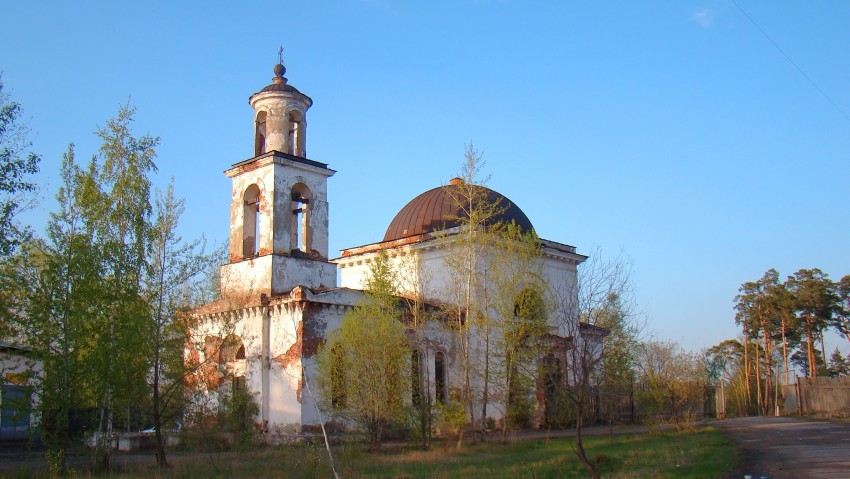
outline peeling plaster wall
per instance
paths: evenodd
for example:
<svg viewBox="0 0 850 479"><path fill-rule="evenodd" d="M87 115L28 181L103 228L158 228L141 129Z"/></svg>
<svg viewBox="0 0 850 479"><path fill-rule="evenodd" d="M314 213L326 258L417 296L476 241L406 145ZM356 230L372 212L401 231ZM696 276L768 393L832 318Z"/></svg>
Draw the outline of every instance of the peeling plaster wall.
<svg viewBox="0 0 850 479"><path fill-rule="evenodd" d="M192 333L196 345L194 353L203 361L203 348L200 344L207 335L225 336L232 333L240 337L246 349L246 385L256 398L260 409L259 425L265 418L270 431L287 430L306 424L318 424L314 398L305 388L303 377L311 378L312 394L317 394L315 380L316 368L313 356L329 331L338 328L346 311L356 304L362 295L360 291L336 290L315 294L303 288L297 288L291 294L273 297L268 307L260 305L246 307L233 304L234 310L203 317ZM264 356L264 320L268 320L268 361ZM215 401L218 392L209 390L207 396Z"/></svg>
<svg viewBox="0 0 850 479"><path fill-rule="evenodd" d="M291 224L292 220L291 195L294 186L301 183L310 190L309 217L310 249L316 251L316 255L326 259L328 255L329 206L327 200L327 178L335 172L326 168L320 168L270 153L244 165L236 166L226 173L232 178L230 229L230 262L237 261L243 258L244 195L249 186L256 184L260 191L259 218L259 256L272 253L287 254L295 247L291 242Z"/></svg>
<svg viewBox="0 0 850 479"><path fill-rule="evenodd" d="M298 286L307 286L315 288L335 288L337 276L336 265L324 261L278 255L267 255L221 266L221 282L222 296L226 298L234 298L254 296L264 293L271 295L283 294Z"/></svg>

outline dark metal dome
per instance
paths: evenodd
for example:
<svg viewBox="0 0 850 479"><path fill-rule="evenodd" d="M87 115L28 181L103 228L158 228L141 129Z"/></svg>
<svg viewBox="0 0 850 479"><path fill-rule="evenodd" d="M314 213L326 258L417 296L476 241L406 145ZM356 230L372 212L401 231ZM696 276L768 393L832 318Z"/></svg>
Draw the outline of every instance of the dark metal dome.
<svg viewBox="0 0 850 479"><path fill-rule="evenodd" d="M389 225L383 240L388 241L459 226L460 220L464 214L456 199L464 196L461 187L465 185L461 179L455 179L447 186L438 187L425 192L415 198L402 208ZM490 204L498 204L502 212L491 220L491 225L498 222L507 223L514 222L526 232L532 231L533 227L530 221L523 211L510 200L499 193L482 186L474 186L482 193L474 195L486 200Z"/></svg>
<svg viewBox="0 0 850 479"><path fill-rule="evenodd" d="M300 93L300 91L295 88L287 83L281 83L274 83L267 86L262 89L259 93L265 92L276 91L296 93Z"/></svg>
<svg viewBox="0 0 850 479"><path fill-rule="evenodd" d="M298 93L302 93L294 87L288 84L288 80L283 76L286 72L286 67L281 63L279 63L274 66L275 77L273 79L273 83L265 87L257 93L278 91L281 92Z"/></svg>

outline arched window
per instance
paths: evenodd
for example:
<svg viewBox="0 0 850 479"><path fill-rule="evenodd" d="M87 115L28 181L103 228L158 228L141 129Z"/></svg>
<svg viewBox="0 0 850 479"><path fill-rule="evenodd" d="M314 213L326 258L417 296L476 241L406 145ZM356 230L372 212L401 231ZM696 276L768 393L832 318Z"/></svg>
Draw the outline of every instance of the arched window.
<svg viewBox="0 0 850 479"><path fill-rule="evenodd" d="M259 218L260 192L259 188L256 184L252 184L246 190L243 196L243 257L252 257L258 255L259 251L259 232L260 223Z"/></svg>
<svg viewBox="0 0 850 479"><path fill-rule="evenodd" d="M311 196L310 190L304 185L299 183L293 187L291 195L291 209L292 213L291 222L291 250L306 253L310 253L311 245L310 210Z"/></svg>
<svg viewBox="0 0 850 479"><path fill-rule="evenodd" d="M288 113L288 118L290 127L289 132L289 140L288 144L290 149L289 153L296 156L305 156L304 147L302 113L297 110L293 110Z"/></svg>
<svg viewBox="0 0 850 479"><path fill-rule="evenodd" d="M245 347L240 337L234 334L229 334L220 342L219 359L219 363L227 363L241 360L245 360Z"/></svg>
<svg viewBox="0 0 850 479"><path fill-rule="evenodd" d="M266 139L267 111L262 111L257 114L255 122L255 156L258 156L266 152Z"/></svg>
<svg viewBox="0 0 850 479"><path fill-rule="evenodd" d="M437 352L435 355L434 365L435 363L435 390L436 400L440 403L445 403L447 399L446 374L446 365L445 354L442 352Z"/></svg>
<svg viewBox="0 0 850 479"><path fill-rule="evenodd" d="M550 356L541 361L540 367L543 375L544 409L544 419L547 425L551 425L555 419L557 414L559 401L562 397L564 380L561 360Z"/></svg>
<svg viewBox="0 0 850 479"><path fill-rule="evenodd" d="M345 376L346 358L343 350L340 344L335 344L331 349L331 356L333 359L333 363L331 367L330 390L331 388L331 403L334 408L341 409L346 407L346 380Z"/></svg>
<svg viewBox="0 0 850 479"><path fill-rule="evenodd" d="M419 406L421 402L421 389L422 375L420 361L420 352L417 350L413 350L411 358L411 382L412 404L415 406Z"/></svg>
<svg viewBox="0 0 850 479"><path fill-rule="evenodd" d="M514 320L510 326L505 332L505 338L511 348L515 349L523 346L525 341L536 341L543 337L548 331L547 317L545 303L541 294L538 289L532 287L523 289L517 296L514 305Z"/></svg>

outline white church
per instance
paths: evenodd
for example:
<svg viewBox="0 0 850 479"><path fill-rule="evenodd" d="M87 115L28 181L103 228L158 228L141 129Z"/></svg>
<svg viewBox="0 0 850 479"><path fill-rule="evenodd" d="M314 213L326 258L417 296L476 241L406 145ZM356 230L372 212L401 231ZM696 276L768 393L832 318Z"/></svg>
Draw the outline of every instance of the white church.
<svg viewBox="0 0 850 479"><path fill-rule="evenodd" d="M317 409L318 393L314 355L332 330L339 327L345 313L360 302L372 260L384 253L395 265L416 264L419 281L414 283L424 301L442 305L453 300L446 291L452 277L446 255L457 235L459 211L450 199L451 189L464 185L458 178L416 196L399 211L380 242L345 249L333 260L328 249L329 222L328 179L336 173L325 164L307 158L307 112L313 100L288 83L283 64L277 64L273 82L250 97L254 126L254 157L232 165L225 173L232 180L229 245L229 263L221 267L221 299L196 309L194 313L198 321L185 352L187 363L204 364L192 382L209 396L232 387L248 388L260 406L256 426L267 431L283 428L302 430L329 419ZM462 387L459 353L450 328L439 323L429 326L429 346L420 351L416 363L428 365L414 374L428 375L422 382L434 401L444 401L448 391ZM542 239L539 269L546 284L558 284L574 291L578 266L587 258L567 244ZM566 361L565 348L574 347L576 341L600 342L605 330L583 325L574 317L551 321L550 332L554 347L549 360ZM497 221L513 222L528 232L533 226L519 206L493 190L485 190L488 197L504 206ZM504 415L504 401L494 396L488 415L498 419ZM539 411L543 411L544 396L538 392Z"/></svg>

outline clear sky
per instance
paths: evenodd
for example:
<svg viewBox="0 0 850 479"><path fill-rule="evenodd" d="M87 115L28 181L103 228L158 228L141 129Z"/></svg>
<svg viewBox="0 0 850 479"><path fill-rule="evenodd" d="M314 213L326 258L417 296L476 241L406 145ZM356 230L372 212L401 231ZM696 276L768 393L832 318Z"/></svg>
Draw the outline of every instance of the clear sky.
<svg viewBox="0 0 850 479"><path fill-rule="evenodd" d="M331 252L380 240L396 212L420 192L447 183L460 169L466 142L483 151L491 186L523 208L541 237L575 245L581 252L628 256L633 262L636 298L651 331L696 350L735 336L733 299L741 282L758 279L771 266L784 277L801 268L819 267L835 279L850 273L848 202L850 133L850 1L799 2L738 0L605 2L480 0L430 1L344 0L252 2L3 2L0 6L0 68L7 91L24 106L35 150L44 156L40 176L45 200L23 218L42 232L58 185L58 164L69 142L76 142L78 158L85 161L99 146L93 134L129 97L138 110L135 132L161 136L156 183L163 186L174 176L178 194L187 200L182 234L224 241L228 232L230 185L222 170L253 155L252 114L247 97L271 82L280 44L290 83L315 100L309 114L308 156L338 171L329 181ZM847 341L832 337L826 346L847 349Z"/></svg>

